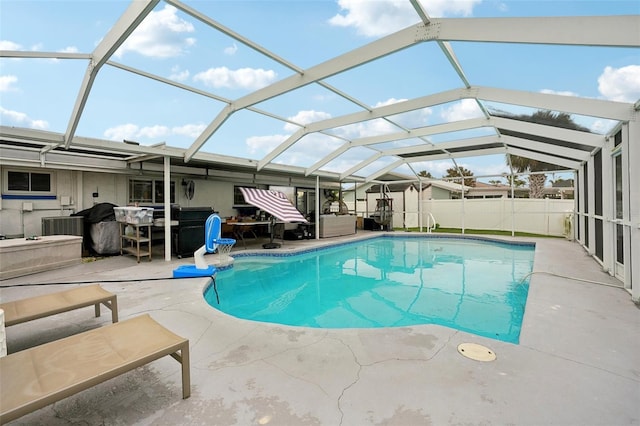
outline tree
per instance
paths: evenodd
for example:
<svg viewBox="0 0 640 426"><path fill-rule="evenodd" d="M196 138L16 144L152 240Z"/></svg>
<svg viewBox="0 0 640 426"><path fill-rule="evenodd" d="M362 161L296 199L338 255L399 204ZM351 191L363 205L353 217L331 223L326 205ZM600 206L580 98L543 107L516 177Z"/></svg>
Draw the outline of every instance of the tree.
<svg viewBox="0 0 640 426"><path fill-rule="evenodd" d="M588 129L575 123L569 114L556 112L545 110L540 110L530 115L526 115L508 116L508 118L540 124L582 131L589 131ZM520 173L529 172L541 172L558 169L558 166L543 162L530 158L511 155L507 154L507 164L509 164L509 156L514 170ZM545 173L538 173L528 175L529 185L529 198L543 198L544 192L544 187L547 177ZM513 132L506 130L501 130L503 134L508 135Z"/></svg>
<svg viewBox="0 0 640 426"><path fill-rule="evenodd" d="M502 184L502 180L498 179L493 179L488 181L488 183L492 185L497 186L501 184Z"/></svg>
<svg viewBox="0 0 640 426"><path fill-rule="evenodd" d="M465 186L475 187L476 180L472 178L465 178L473 176L473 172L463 167L457 168L453 167L446 170L447 174L443 178L448 180L452 180L455 182L460 182L459 178L465 176L464 181ZM458 178L458 180L450 178Z"/></svg>
<svg viewBox="0 0 640 426"><path fill-rule="evenodd" d="M511 164L514 170L521 173L526 172L537 172L547 170L549 170L549 165L545 163L529 158L512 155L511 158ZM528 174L529 186L529 198L543 198L544 192L544 187L547 177L545 173L540 173L536 174Z"/></svg>
<svg viewBox="0 0 640 426"><path fill-rule="evenodd" d="M551 182L553 187L573 187L574 184L573 179L567 179L559 178L554 181Z"/></svg>
<svg viewBox="0 0 640 426"><path fill-rule="evenodd" d="M431 179L433 179L433 177L431 173L425 170L419 171L417 175L420 177L423 177Z"/></svg>
<svg viewBox="0 0 640 426"><path fill-rule="evenodd" d="M526 182L518 176L516 175L508 175L507 177L508 185L509 183L510 187L513 181L513 186L517 188L524 186Z"/></svg>

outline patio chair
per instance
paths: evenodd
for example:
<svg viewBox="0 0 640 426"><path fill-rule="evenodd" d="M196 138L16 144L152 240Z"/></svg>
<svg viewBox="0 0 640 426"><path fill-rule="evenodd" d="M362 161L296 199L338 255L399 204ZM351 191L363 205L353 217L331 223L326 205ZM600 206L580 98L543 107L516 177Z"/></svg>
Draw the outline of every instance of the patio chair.
<svg viewBox="0 0 640 426"><path fill-rule="evenodd" d="M10 354L0 359L0 424L4 424L117 376L165 356L169 355L181 363L182 375L182 395L184 400L190 396L190 375L189 340L181 337L168 330L146 314L141 316L81 333L55 341ZM104 397L109 398L110 390L105 388Z"/></svg>
<svg viewBox="0 0 640 426"><path fill-rule="evenodd" d="M95 313L96 318L100 316L100 305L102 304L111 310L113 324L118 322L117 296L105 290L99 285L95 284L33 297L4 303L0 304L0 309L4 309L5 321L5 325L10 326L45 317L89 306L94 305Z"/></svg>

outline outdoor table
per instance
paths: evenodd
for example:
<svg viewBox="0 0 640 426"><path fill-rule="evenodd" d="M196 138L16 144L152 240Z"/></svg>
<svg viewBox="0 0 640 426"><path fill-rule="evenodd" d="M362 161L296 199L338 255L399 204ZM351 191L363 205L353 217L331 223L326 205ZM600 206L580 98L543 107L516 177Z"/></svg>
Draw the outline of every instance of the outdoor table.
<svg viewBox="0 0 640 426"><path fill-rule="evenodd" d="M252 228L256 226L268 226L272 223L269 221L255 221L235 222L231 222L227 221L226 223L233 226L233 233L237 240L241 240L243 244L244 248L246 248L246 243L243 235L247 232L252 232L255 238L258 238Z"/></svg>

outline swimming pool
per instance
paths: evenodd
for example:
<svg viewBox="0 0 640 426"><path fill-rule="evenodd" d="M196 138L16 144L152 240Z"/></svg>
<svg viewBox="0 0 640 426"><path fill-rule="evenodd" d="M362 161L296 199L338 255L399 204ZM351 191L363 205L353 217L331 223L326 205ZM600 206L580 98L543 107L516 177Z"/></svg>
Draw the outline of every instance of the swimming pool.
<svg viewBox="0 0 640 426"><path fill-rule="evenodd" d="M210 286L205 292L205 298L210 305L221 311L243 319L297 326L325 328L360 328L393 327L423 324L437 324L512 343L518 343L528 292L528 274L532 271L535 245L531 243L508 243L475 238L461 238L421 236L392 236L383 236L287 256L261 255L237 257L233 267L218 273L215 286Z"/></svg>

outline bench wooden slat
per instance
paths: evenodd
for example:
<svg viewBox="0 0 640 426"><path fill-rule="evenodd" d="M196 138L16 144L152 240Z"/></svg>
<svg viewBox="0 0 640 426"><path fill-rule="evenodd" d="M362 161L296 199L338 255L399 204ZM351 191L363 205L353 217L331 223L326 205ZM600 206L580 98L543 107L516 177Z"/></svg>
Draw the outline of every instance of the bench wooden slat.
<svg viewBox="0 0 640 426"><path fill-rule="evenodd" d="M95 284L49 294L3 303L0 306L5 311L5 325L10 326L37 319L73 310L88 306L95 305L95 313L96 317L100 317L100 304L101 304L111 309L113 323L118 322L117 296L112 293L107 291L97 284Z"/></svg>
<svg viewBox="0 0 640 426"><path fill-rule="evenodd" d="M95 329L8 355L0 359L0 423L8 422L107 380L167 355L171 356L182 364L182 382L183 398L189 398L190 391L189 341L173 333L155 321L147 314L127 320Z"/></svg>

